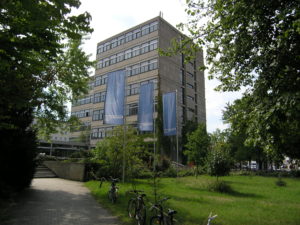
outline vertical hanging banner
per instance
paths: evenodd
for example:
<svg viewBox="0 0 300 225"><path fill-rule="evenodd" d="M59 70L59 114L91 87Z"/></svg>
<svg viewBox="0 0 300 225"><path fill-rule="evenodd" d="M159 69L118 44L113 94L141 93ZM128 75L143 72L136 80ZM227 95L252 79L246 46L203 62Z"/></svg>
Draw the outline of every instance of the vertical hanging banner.
<svg viewBox="0 0 300 225"><path fill-rule="evenodd" d="M124 123L124 108L125 86L125 70L121 70L117 71L111 72L108 75L107 85L106 90L106 95L104 111L104 123L107 124L120 125Z"/></svg>
<svg viewBox="0 0 300 225"><path fill-rule="evenodd" d="M154 107L153 100L154 85L153 82L149 82L149 83L141 85L140 88L139 102L138 119L138 126L140 131L153 131L153 111Z"/></svg>
<svg viewBox="0 0 300 225"><path fill-rule="evenodd" d="M163 95L163 124L164 134L165 136L169 136L176 135L177 131L176 133L177 126L176 128L176 92L171 92Z"/></svg>

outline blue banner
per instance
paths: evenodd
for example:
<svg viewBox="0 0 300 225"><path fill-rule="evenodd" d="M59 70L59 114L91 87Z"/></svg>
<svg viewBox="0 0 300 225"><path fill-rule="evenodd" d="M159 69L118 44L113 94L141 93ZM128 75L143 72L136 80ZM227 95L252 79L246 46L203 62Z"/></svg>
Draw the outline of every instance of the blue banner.
<svg viewBox="0 0 300 225"><path fill-rule="evenodd" d="M177 130L176 121L176 92L171 92L163 95L163 123L164 135L167 136L176 135L176 128Z"/></svg>
<svg viewBox="0 0 300 225"><path fill-rule="evenodd" d="M121 125L124 121L124 107L125 85L125 70L118 70L120 71L109 72L108 77L106 89L106 95L104 111L104 123L107 124Z"/></svg>
<svg viewBox="0 0 300 225"><path fill-rule="evenodd" d="M149 83L141 85L140 88L139 102L138 119L138 126L140 131L153 131L153 106L154 108L153 99L153 92L154 86L153 82L149 82Z"/></svg>

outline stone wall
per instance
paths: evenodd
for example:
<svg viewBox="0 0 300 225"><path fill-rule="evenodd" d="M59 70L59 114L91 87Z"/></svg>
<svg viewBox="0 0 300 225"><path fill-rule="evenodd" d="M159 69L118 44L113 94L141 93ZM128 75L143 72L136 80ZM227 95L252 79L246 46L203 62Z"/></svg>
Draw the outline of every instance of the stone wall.
<svg viewBox="0 0 300 225"><path fill-rule="evenodd" d="M85 175L85 165L82 163L73 163L54 161L45 161L44 164L47 167L55 173L58 177L71 180L80 181L84 181Z"/></svg>

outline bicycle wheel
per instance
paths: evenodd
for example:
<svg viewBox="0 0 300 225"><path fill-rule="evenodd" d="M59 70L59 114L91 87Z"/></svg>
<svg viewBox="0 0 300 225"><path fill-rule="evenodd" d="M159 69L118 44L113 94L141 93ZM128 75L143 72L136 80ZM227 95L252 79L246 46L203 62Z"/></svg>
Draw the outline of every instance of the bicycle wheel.
<svg viewBox="0 0 300 225"><path fill-rule="evenodd" d="M146 207L143 205L137 212L136 218L137 220L137 224L140 225L145 225L146 223Z"/></svg>
<svg viewBox="0 0 300 225"><path fill-rule="evenodd" d="M150 225L163 225L164 224L162 220L157 216L153 216L150 221Z"/></svg>
<svg viewBox="0 0 300 225"><path fill-rule="evenodd" d="M129 217L131 218L135 218L136 210L136 203L135 199L130 199L128 202L127 210L128 214Z"/></svg>
<svg viewBox="0 0 300 225"><path fill-rule="evenodd" d="M108 192L108 199L113 203L115 203L117 199L117 196L115 192L112 192L111 190L109 191Z"/></svg>

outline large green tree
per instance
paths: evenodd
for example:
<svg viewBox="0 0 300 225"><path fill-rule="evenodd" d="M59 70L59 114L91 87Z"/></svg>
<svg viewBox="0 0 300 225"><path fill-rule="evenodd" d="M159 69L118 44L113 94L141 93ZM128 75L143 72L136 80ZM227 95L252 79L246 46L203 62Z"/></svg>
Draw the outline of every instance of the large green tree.
<svg viewBox="0 0 300 225"><path fill-rule="evenodd" d="M81 5L79 0L6 0L0 2L0 124L1 149L0 166L0 186L11 187L18 189L28 186L33 175L33 160L35 153L35 132L30 127L33 121L34 115L38 115L45 122L53 120L66 120L66 112L64 102L70 95L77 96L84 91L88 77L87 67L93 65L79 47L83 36L93 30L89 27L91 17L87 12L76 16L70 14L72 8L77 8Z"/></svg>
<svg viewBox="0 0 300 225"><path fill-rule="evenodd" d="M182 29L186 28L190 35L179 43L175 43L173 51L180 51L192 58L197 50L196 46L205 47L207 51L206 59L210 69L210 78L217 78L221 83L216 89L222 91L231 91L246 90L245 95L248 100L249 113L244 115L244 119L248 124L246 131L248 143L254 143L261 142L265 152L273 152L299 158L300 154L299 148L300 142L300 81L299 77L300 71L300 10L300 1L296 0L279 1L259 0L241 0L237 1L231 0L187 0L187 7L186 11L189 16L188 23L179 25Z"/></svg>

